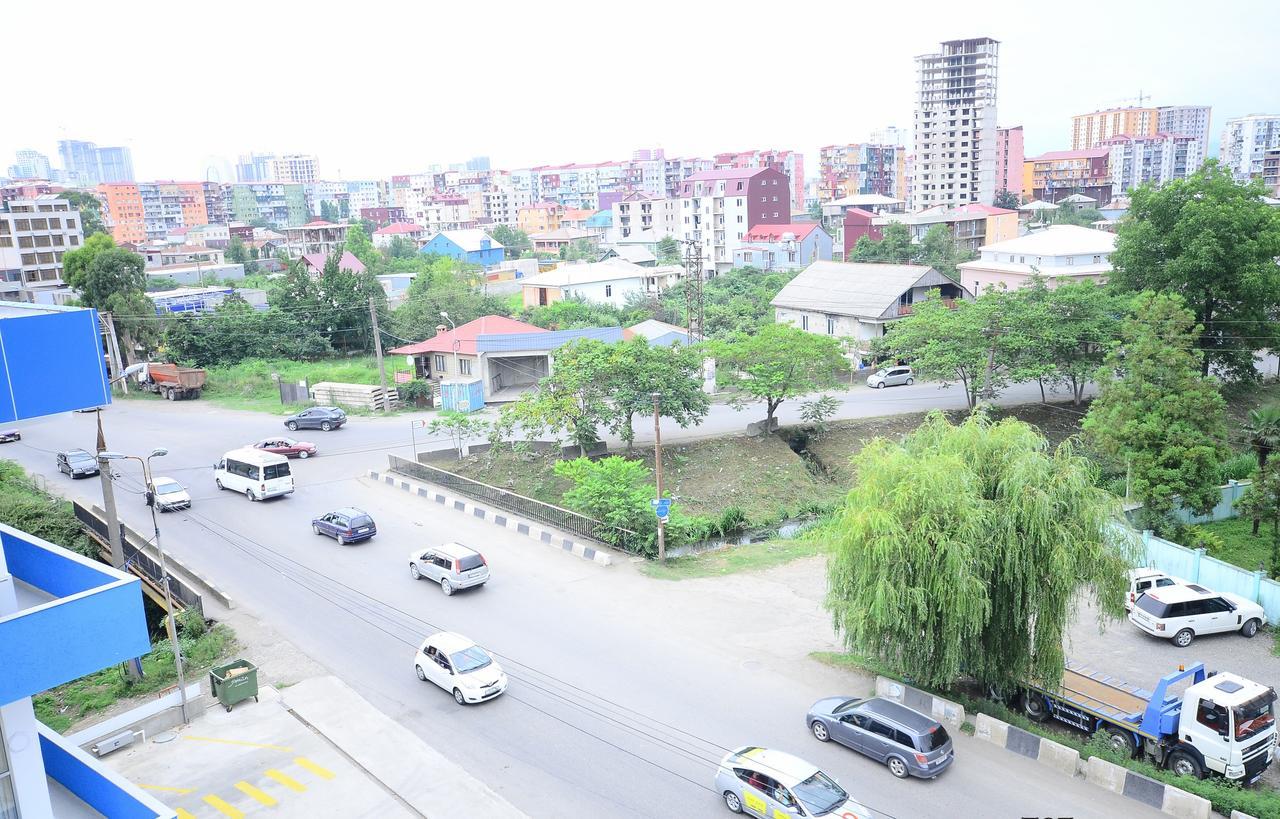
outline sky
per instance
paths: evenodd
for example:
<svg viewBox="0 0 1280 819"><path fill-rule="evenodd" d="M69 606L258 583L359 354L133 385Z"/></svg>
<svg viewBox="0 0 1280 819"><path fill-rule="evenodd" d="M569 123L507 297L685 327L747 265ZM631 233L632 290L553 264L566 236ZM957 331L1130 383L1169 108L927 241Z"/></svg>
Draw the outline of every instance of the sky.
<svg viewBox="0 0 1280 819"><path fill-rule="evenodd" d="M58 165L57 140L76 139L131 148L137 178L227 180L237 154L250 152L315 154L325 179L383 178L487 154L496 168L626 159L639 147L662 147L670 157L772 147L804 151L807 176L815 176L820 146L866 140L873 129L912 124L916 55L937 51L941 40L988 36L1000 40L998 123L1024 126L1027 156L1070 147L1071 115L1148 99L1147 104L1211 104L1214 152L1224 119L1249 113L1280 113L1280 72L1273 47L1280 38L1280 3L1273 0L1141 0L1101 4L1034 2L728 2L526 2L332 3L258 2L106 4L64 0L54 6L26 2L6 9L3 44L9 80L0 113L0 170L12 163L15 150L36 148Z"/></svg>

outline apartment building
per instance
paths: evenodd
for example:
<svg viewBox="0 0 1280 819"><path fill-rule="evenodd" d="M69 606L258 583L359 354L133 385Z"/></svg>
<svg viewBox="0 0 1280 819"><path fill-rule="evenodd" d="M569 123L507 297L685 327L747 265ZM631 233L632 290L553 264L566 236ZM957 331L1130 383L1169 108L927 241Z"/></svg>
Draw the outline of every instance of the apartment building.
<svg viewBox="0 0 1280 819"><path fill-rule="evenodd" d="M81 246L84 236L79 212L66 200L50 194L28 199L17 199L8 203L6 209L0 212L0 300L35 301L35 292L62 287L63 254Z"/></svg>
<svg viewBox="0 0 1280 819"><path fill-rule="evenodd" d="M305 184L317 182L320 178L318 158L313 155L299 154L287 154L283 155L250 153L239 156L236 168L237 181L241 183L262 183Z"/></svg>
<svg viewBox="0 0 1280 819"><path fill-rule="evenodd" d="M821 202L829 202L851 196L875 194L905 200L906 190L906 149L900 145L884 143L850 143L843 145L826 146L820 149L819 184L818 197Z"/></svg>
<svg viewBox="0 0 1280 819"><path fill-rule="evenodd" d="M1024 138L1022 125L1006 128L998 128L996 134L996 192L1007 191L1019 194L1021 190L1024 158Z"/></svg>
<svg viewBox="0 0 1280 819"><path fill-rule="evenodd" d="M102 217L107 228L116 244L140 244L145 242L147 238L145 215L141 196L136 183L110 183L97 185L97 194L102 204Z"/></svg>
<svg viewBox="0 0 1280 819"><path fill-rule="evenodd" d="M991 205L996 190L997 92L998 41L989 37L943 42L938 53L917 56L917 97L915 111L914 177L908 201L912 210L941 205L951 207L973 202Z"/></svg>
<svg viewBox="0 0 1280 819"><path fill-rule="evenodd" d="M142 203L146 236L149 241L162 241L172 228L207 224L210 220L206 209L203 183L193 182L157 181L148 183L137 183L137 189Z"/></svg>
<svg viewBox="0 0 1280 819"><path fill-rule="evenodd" d="M726 272L733 267L734 253L741 244L748 230L759 225L791 223L790 181L786 174L774 168L727 168L701 172L691 176L682 183L680 194L681 239L696 241L700 250L705 278Z"/></svg>
<svg viewBox="0 0 1280 819"><path fill-rule="evenodd" d="M1261 178L1263 182L1271 191L1273 197L1280 197L1280 148L1268 150L1264 155Z"/></svg>
<svg viewBox="0 0 1280 819"><path fill-rule="evenodd" d="M1262 175L1265 156L1269 151L1280 148L1280 115L1269 115L1254 114L1246 116L1229 119L1225 123L1219 150L1220 161L1229 169L1237 181L1244 182Z"/></svg>
<svg viewBox="0 0 1280 819"><path fill-rule="evenodd" d="M231 218L235 221L250 223L260 219L276 228L304 225L310 218L304 186L300 184L254 183L231 185L229 208Z"/></svg>
<svg viewBox="0 0 1280 819"><path fill-rule="evenodd" d="M715 154L713 169L725 169L772 168L785 174L789 180L789 195L791 208L798 211L803 210L805 198L804 183L804 158L800 151L768 149Z"/></svg>
<svg viewBox="0 0 1280 819"><path fill-rule="evenodd" d="M1157 133L1159 122L1159 109L1152 107L1125 107L1109 109L1073 116L1072 121L1072 150L1083 150L1095 148L1107 140L1117 135L1146 136Z"/></svg>
<svg viewBox="0 0 1280 819"><path fill-rule="evenodd" d="M48 157L34 150L17 150L15 154L16 163L8 168L8 175L15 179L35 179L48 180L52 179L52 169Z"/></svg>
<svg viewBox="0 0 1280 819"><path fill-rule="evenodd" d="M1159 133L1194 137L1198 142L1201 161L1208 158L1211 117L1211 107L1196 105L1176 105L1174 106L1163 106L1158 109L1158 114L1156 131Z"/></svg>
<svg viewBox="0 0 1280 819"><path fill-rule="evenodd" d="M331 223L324 220L315 220L306 224L285 229L285 249L290 258L299 259L305 256L316 254L326 257L341 249L346 241L348 225Z"/></svg>
<svg viewBox="0 0 1280 819"><path fill-rule="evenodd" d="M560 229L564 208L560 203L544 201L520 207L517 212L517 226L519 230L531 235L535 233L546 233Z"/></svg>
<svg viewBox="0 0 1280 819"><path fill-rule="evenodd" d="M1121 135L1107 140L1100 146L1109 149L1108 166L1111 178L1111 191L1113 195L1122 194L1143 184L1150 183L1160 186L1170 181L1185 178L1199 168L1204 159L1199 137L1158 133L1150 136L1133 137Z"/></svg>
<svg viewBox="0 0 1280 819"><path fill-rule="evenodd" d="M1107 146L1098 146L1088 149L1050 152L1024 160L1021 190L1024 199L1054 202L1074 194L1084 194L1104 204L1112 199L1112 180L1108 165L1111 149Z"/></svg>
<svg viewBox="0 0 1280 819"><path fill-rule="evenodd" d="M668 236L675 237L681 235L680 200L638 191L627 194L613 205L613 222L612 239L627 239L647 231L660 239Z"/></svg>
<svg viewBox="0 0 1280 819"><path fill-rule="evenodd" d="M59 151L68 181L78 186L91 186L103 183L126 182L135 181L130 150L125 147L98 147L95 143L75 140L61 140L59 144Z"/></svg>
<svg viewBox="0 0 1280 819"><path fill-rule="evenodd" d="M429 235L443 231L473 229L478 224L472 214L468 199L460 196L436 196L420 202L415 209L408 210L409 220L424 227Z"/></svg>

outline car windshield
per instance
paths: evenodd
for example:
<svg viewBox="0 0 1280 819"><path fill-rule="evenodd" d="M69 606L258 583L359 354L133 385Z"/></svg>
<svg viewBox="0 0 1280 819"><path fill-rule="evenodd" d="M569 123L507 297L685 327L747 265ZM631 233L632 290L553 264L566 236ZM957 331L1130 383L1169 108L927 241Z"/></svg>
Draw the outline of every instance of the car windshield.
<svg viewBox="0 0 1280 819"><path fill-rule="evenodd" d="M163 480L155 483L155 491L159 494L168 494L177 493L183 491L183 487L175 481L168 480L168 481Z"/></svg>
<svg viewBox="0 0 1280 819"><path fill-rule="evenodd" d="M459 570L464 572L479 568L484 565L484 559L478 554L472 554L458 558Z"/></svg>
<svg viewBox="0 0 1280 819"><path fill-rule="evenodd" d="M821 771L817 771L811 776L793 788L796 797L810 813L819 816L827 813L844 803L848 798L848 794L832 779Z"/></svg>
<svg viewBox="0 0 1280 819"><path fill-rule="evenodd" d="M850 710L859 704L862 700L856 698L848 700L834 708L832 714L840 714Z"/></svg>
<svg viewBox="0 0 1280 819"><path fill-rule="evenodd" d="M1245 740L1255 736L1274 724L1274 704L1276 697L1274 689L1265 694L1255 698L1232 709L1237 740Z"/></svg>
<svg viewBox="0 0 1280 819"><path fill-rule="evenodd" d="M265 480L277 479L287 477L291 474L289 464L287 463L281 463L266 465L263 470Z"/></svg>
<svg viewBox="0 0 1280 819"><path fill-rule="evenodd" d="M943 726L938 725L922 738L925 751L933 751L942 748L950 739L949 735Z"/></svg>
<svg viewBox="0 0 1280 819"><path fill-rule="evenodd" d="M878 370L874 373L874 377L883 377L888 374L888 370L883 368Z"/></svg>
<svg viewBox="0 0 1280 819"><path fill-rule="evenodd" d="M71 452L73 453L68 453L67 458L69 462L74 462L78 464L94 463L94 458L86 452Z"/></svg>
<svg viewBox="0 0 1280 819"><path fill-rule="evenodd" d="M492 660L484 650L478 646L472 646L449 656L453 667L459 674L465 674L485 667L491 664Z"/></svg>
<svg viewBox="0 0 1280 819"><path fill-rule="evenodd" d="M359 515L351 518L350 524L354 527L363 527L372 526L373 522L372 518L366 515Z"/></svg>
<svg viewBox="0 0 1280 819"><path fill-rule="evenodd" d="M1164 618L1168 609L1167 604L1150 596L1149 594L1143 594L1136 602L1136 606L1156 618Z"/></svg>

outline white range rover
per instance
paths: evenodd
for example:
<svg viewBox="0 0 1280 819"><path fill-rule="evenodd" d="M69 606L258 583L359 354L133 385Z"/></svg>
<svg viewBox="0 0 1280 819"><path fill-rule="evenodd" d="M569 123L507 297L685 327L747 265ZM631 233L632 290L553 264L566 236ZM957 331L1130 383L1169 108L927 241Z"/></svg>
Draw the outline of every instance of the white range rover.
<svg viewBox="0 0 1280 819"><path fill-rule="evenodd" d="M1263 607L1237 595L1214 592L1202 586L1192 584L1187 586L1175 585L1153 589L1138 597L1129 615L1129 621L1150 635L1171 640L1176 646L1186 648L1198 635L1237 631L1247 638L1252 638L1266 621Z"/></svg>

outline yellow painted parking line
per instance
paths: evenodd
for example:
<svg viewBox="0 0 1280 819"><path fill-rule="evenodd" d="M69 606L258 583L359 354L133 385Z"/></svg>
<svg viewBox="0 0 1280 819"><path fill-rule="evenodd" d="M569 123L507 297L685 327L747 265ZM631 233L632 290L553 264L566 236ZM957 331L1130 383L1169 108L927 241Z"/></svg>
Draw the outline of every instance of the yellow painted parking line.
<svg viewBox="0 0 1280 819"><path fill-rule="evenodd" d="M176 811L177 819L197 819L194 815L187 811L179 807Z"/></svg>
<svg viewBox="0 0 1280 819"><path fill-rule="evenodd" d="M288 788L296 792L301 792L306 790L306 786L291 777L276 769L269 769L265 771L265 775Z"/></svg>
<svg viewBox="0 0 1280 819"><path fill-rule="evenodd" d="M208 742L237 745L251 747L277 750L285 752L291 752L292 748L281 746L236 740L188 735L183 735L182 739L187 740Z"/></svg>
<svg viewBox="0 0 1280 819"><path fill-rule="evenodd" d="M140 784L138 786L148 790L177 793L175 794L183 795L191 793L194 789L163 786L144 784Z"/></svg>
<svg viewBox="0 0 1280 819"><path fill-rule="evenodd" d="M203 797L203 801L231 819L244 819L245 814L235 807L215 795L210 794Z"/></svg>
<svg viewBox="0 0 1280 819"><path fill-rule="evenodd" d="M235 784L236 788L263 805L269 807L278 804L278 800L260 789L244 781L240 781Z"/></svg>
<svg viewBox="0 0 1280 819"><path fill-rule="evenodd" d="M296 757L293 762L326 780L332 779L336 776L334 773L304 757Z"/></svg>

